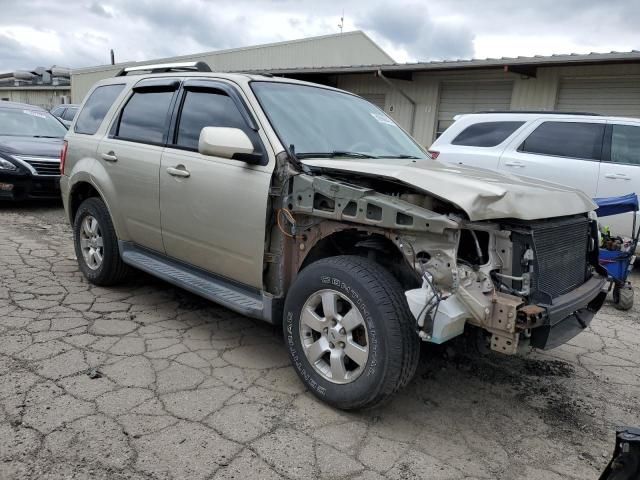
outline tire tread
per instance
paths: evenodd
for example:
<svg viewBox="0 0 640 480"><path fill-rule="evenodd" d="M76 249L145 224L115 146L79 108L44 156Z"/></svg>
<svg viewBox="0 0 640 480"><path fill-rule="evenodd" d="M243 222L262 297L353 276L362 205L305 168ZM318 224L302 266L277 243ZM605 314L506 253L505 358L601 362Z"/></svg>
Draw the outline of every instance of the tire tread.
<svg viewBox="0 0 640 480"><path fill-rule="evenodd" d="M95 285L104 286L111 286L119 283L126 277L129 272L129 267L122 261L118 247L118 241L111 217L105 204L99 197L90 197L82 202L77 211L74 221L74 240L78 262L83 262L82 255L76 237L83 212L88 211L97 219L103 234L105 255L102 268L97 275L89 276L85 270L81 268L88 280Z"/></svg>
<svg viewBox="0 0 640 480"><path fill-rule="evenodd" d="M361 408L372 408L378 406L388 400L399 390L410 382L414 375L418 365L420 349L420 341L415 329L415 324L404 295L403 289L390 272L380 265L366 258L352 255L342 255L323 259L313 263L307 267L321 268L325 265L337 268L354 277L358 278L362 285L369 290L385 320L389 331L389 348L396 350L389 355L388 369L377 391L370 392L367 399L352 405L339 405L342 409Z"/></svg>

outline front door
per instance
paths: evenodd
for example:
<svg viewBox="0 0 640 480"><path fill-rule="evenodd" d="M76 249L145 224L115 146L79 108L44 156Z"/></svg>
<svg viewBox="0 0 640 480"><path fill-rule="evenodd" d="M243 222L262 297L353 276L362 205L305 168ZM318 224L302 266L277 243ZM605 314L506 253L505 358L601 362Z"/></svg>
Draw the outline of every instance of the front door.
<svg viewBox="0 0 640 480"><path fill-rule="evenodd" d="M607 128L605 147L599 178L597 196L602 197L620 196L631 193L640 193L640 125L636 122L628 122L616 121L616 123L610 123ZM630 237L631 233L633 220L633 212L600 219L600 223L610 226L613 234Z"/></svg>
<svg viewBox="0 0 640 480"><path fill-rule="evenodd" d="M262 279L268 194L273 165L251 165L242 161L202 155L198 151L199 134L204 126L241 128L251 138L255 148L264 152L258 133L247 124L245 107L238 100L238 93L232 98L229 94L230 85L215 81L198 80L191 88L188 80L180 97L181 108L172 141L163 152L160 173L160 203L163 240L167 255L208 271L257 288L262 288Z"/></svg>

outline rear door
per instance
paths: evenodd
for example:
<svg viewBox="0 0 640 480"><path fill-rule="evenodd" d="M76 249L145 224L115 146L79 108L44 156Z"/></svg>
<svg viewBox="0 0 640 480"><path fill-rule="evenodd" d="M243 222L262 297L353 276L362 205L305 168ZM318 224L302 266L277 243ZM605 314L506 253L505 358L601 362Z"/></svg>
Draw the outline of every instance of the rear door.
<svg viewBox="0 0 640 480"><path fill-rule="evenodd" d="M109 177L114 190L111 208L121 212L126 230L119 234L125 239L159 252L164 252L161 233L159 199L159 174L161 157L167 138L171 110L180 81L175 78L154 78L139 81L111 126L109 134L98 146L98 157Z"/></svg>
<svg viewBox="0 0 640 480"><path fill-rule="evenodd" d="M167 255L208 271L257 288L262 288L262 279L267 207L273 164L269 164L265 147L266 137L261 139L256 123L240 93L231 83L215 80L194 80L186 80L178 102L179 108L170 142L163 154L160 175L160 204L162 215L162 233ZM203 155L198 152L198 142L201 130L206 126L239 128L248 135L254 146L254 150L263 152L263 164L255 165L239 160Z"/></svg>
<svg viewBox="0 0 640 480"><path fill-rule="evenodd" d="M597 196L602 197L620 196L630 193L640 193L640 123L631 121L617 121L608 123L605 139L605 145L598 183ZM613 234L617 235L630 236L633 218L631 213L618 215L601 219L601 223L610 226Z"/></svg>
<svg viewBox="0 0 640 480"><path fill-rule="evenodd" d="M534 121L510 142L500 160L499 169L509 173L545 180L581 190L591 197L596 196L606 120L592 120L578 121L574 119L550 119L546 118Z"/></svg>

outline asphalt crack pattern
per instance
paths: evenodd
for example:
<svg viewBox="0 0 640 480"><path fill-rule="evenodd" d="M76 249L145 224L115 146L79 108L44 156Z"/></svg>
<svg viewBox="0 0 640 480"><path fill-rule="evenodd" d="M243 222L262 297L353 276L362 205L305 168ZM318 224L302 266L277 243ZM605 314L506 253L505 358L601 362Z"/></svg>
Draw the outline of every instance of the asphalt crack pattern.
<svg viewBox="0 0 640 480"><path fill-rule="evenodd" d="M387 405L371 411L344 413L320 403L302 387L289 363L279 330L236 314L139 272L121 286L103 289L88 284L77 268L70 232L60 208L37 206L0 210L0 479L21 479L274 479L341 478L369 480L390 479L526 478L530 479L595 478L605 465L613 445L613 427L619 424L640 425L637 399L640 392L640 323L637 309L622 314L607 304L588 330L563 347L524 358L468 357L449 349L423 348L421 367L414 381Z"/></svg>

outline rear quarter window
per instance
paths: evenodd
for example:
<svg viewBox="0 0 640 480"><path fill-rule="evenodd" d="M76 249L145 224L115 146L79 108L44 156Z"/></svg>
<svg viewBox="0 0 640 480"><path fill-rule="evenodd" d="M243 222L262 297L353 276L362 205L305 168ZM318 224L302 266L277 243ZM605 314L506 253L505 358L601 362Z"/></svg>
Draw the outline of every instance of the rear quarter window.
<svg viewBox="0 0 640 480"><path fill-rule="evenodd" d="M74 129L76 133L92 135L96 133L106 114L115 100L124 88L125 84L117 84L115 85L108 85L97 87L88 98L78 116Z"/></svg>
<svg viewBox="0 0 640 480"><path fill-rule="evenodd" d="M498 145L504 141L519 128L525 123L521 121L499 121L495 122L487 122L477 123L469 126L456 136L451 143L452 145L482 147L493 147Z"/></svg>

